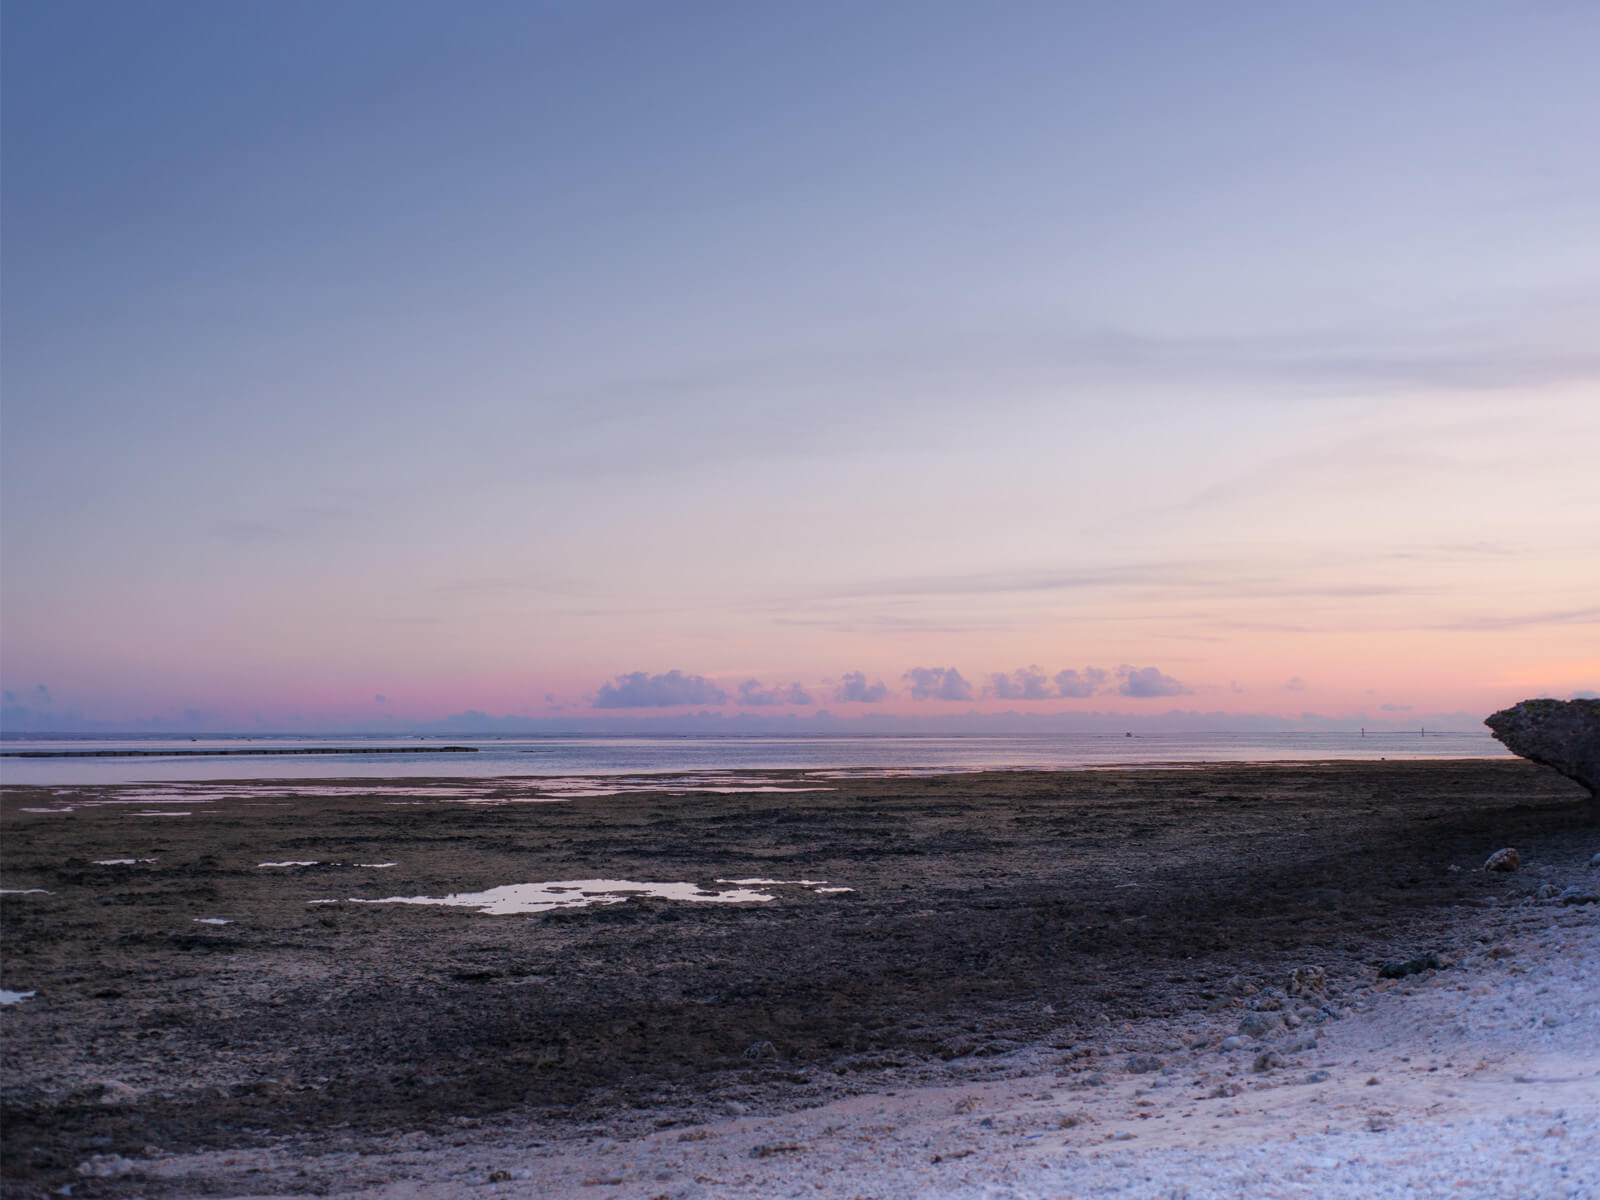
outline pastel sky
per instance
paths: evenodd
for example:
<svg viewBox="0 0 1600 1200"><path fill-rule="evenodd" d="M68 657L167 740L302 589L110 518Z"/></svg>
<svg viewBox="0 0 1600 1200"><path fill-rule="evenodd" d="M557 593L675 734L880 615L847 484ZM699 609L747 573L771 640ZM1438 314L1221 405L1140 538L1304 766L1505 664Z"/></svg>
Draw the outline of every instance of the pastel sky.
<svg viewBox="0 0 1600 1200"><path fill-rule="evenodd" d="M1579 0L1130 3L535 2L7 0L3 32L3 671L11 720L259 726L424 721L467 709L529 717L690 712L1193 711L1462 722L1525 696L1600 689L1600 6Z"/></svg>

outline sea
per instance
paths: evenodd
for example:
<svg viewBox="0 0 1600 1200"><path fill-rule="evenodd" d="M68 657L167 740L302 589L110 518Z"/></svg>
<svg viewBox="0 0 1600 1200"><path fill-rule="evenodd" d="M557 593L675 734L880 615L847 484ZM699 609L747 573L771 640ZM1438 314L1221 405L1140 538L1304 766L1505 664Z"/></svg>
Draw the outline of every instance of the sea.
<svg viewBox="0 0 1600 1200"><path fill-rule="evenodd" d="M1100 769L1165 764L1355 760L1483 759L1511 757L1487 732L1412 732L1173 733L934 736L504 736L403 735L317 737L295 735L201 736L150 735L99 739L6 737L0 744L0 785L73 787L138 783L305 779L572 778L790 770L892 775L921 775L1003 769L1030 770ZM74 757L15 757L40 752ZM469 747L465 754L444 747Z"/></svg>

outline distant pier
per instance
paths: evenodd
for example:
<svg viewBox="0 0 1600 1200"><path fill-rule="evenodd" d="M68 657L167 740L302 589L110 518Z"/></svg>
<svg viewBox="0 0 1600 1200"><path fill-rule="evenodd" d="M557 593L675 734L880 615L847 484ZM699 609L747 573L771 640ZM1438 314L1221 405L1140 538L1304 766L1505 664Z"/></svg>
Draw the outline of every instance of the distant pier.
<svg viewBox="0 0 1600 1200"><path fill-rule="evenodd" d="M13 751L0 752L0 758L81 758L258 756L268 755L287 756L316 755L477 753L479 747L461 746L437 746L433 747L393 747L349 748L333 747L287 748L134 750Z"/></svg>

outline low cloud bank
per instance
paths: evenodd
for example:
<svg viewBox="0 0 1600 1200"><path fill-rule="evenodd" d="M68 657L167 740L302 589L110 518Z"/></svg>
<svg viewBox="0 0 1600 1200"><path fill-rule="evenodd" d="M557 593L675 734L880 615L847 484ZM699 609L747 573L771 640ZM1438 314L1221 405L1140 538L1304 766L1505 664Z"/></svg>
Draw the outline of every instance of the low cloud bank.
<svg viewBox="0 0 1600 1200"><path fill-rule="evenodd" d="M864 672L857 671L845 674L833 692L832 699L838 703L862 703L873 704L882 702L889 694L886 685L880 681L875 681L869 684Z"/></svg>
<svg viewBox="0 0 1600 1200"><path fill-rule="evenodd" d="M700 675L685 675L675 669L665 674L649 675L642 671L617 676L613 681L601 685L593 701L594 707L604 709L668 707L694 705L721 706L730 700L725 691Z"/></svg>
<svg viewBox="0 0 1600 1200"><path fill-rule="evenodd" d="M984 688L984 696L997 699L1031 701L1051 698L1049 677L1035 665L1024 668L1019 668L1009 674L1002 672L992 674Z"/></svg>
<svg viewBox="0 0 1600 1200"><path fill-rule="evenodd" d="M1116 671L1120 682L1117 690L1119 694L1133 698L1165 697L1192 694L1192 690L1173 677L1165 674L1155 667L1135 668L1123 663Z"/></svg>
<svg viewBox="0 0 1600 1200"><path fill-rule="evenodd" d="M740 685L737 703L742 706L811 706L814 702L812 696L806 692L800 684L777 685L770 689L764 689L759 680L749 679Z"/></svg>
<svg viewBox="0 0 1600 1200"><path fill-rule="evenodd" d="M910 686L910 697L916 701L932 699L946 701L969 701L974 698L971 684L954 668L933 668L913 667L902 677Z"/></svg>
<svg viewBox="0 0 1600 1200"><path fill-rule="evenodd" d="M1109 673L1103 669L1087 666L1081 673L1073 668L1058 672L1055 678L1058 694L1063 698L1086 698L1104 689Z"/></svg>

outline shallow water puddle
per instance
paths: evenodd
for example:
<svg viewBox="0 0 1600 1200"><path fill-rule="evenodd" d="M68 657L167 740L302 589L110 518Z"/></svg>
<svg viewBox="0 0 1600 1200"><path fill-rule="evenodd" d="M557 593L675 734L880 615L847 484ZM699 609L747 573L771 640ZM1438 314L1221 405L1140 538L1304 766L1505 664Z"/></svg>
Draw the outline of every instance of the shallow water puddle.
<svg viewBox="0 0 1600 1200"><path fill-rule="evenodd" d="M136 816L163 815L154 810L165 805L205 806L230 801L251 807L284 806L298 799L374 800L392 805L443 801L477 805L546 802L634 793L706 793L729 794L799 792L837 790L829 785L791 778L776 780L767 775L714 771L665 775L503 776L458 783L400 784L380 779L330 783L297 783L290 781L186 784L182 782L122 784L98 794L58 793L72 797L72 805L21 810L43 814L70 812L74 806L88 808L139 807ZM189 816L191 811L163 814Z"/></svg>
<svg viewBox="0 0 1600 1200"><path fill-rule="evenodd" d="M178 793L148 793L134 792L125 797L104 797L86 798L77 802L86 807L99 807L145 805L210 803L215 797Z"/></svg>
<svg viewBox="0 0 1600 1200"><path fill-rule="evenodd" d="M838 789L827 786L775 784L768 777L718 773L660 776L622 776L606 777L584 776L552 777L530 777L526 782L542 794L535 797L491 797L485 799L564 799L603 797L636 792L666 792L677 795L698 792L724 794L829 791Z"/></svg>
<svg viewBox="0 0 1600 1200"><path fill-rule="evenodd" d="M194 918L195 923L211 925L228 925L233 923L232 919L208 917Z"/></svg>
<svg viewBox="0 0 1600 1200"><path fill-rule="evenodd" d="M93 860L93 865L103 865L107 866L122 865L152 864L156 862L156 858L114 858L102 860Z"/></svg>
<svg viewBox="0 0 1600 1200"><path fill-rule="evenodd" d="M363 904L403 904L469 907L490 915L509 915L544 912L559 909L625 902L631 896L640 895L663 899L713 903L765 903L776 897L755 887L805 886L819 893L853 891L849 888L828 887L821 880L717 879L715 883L735 885L727 890L709 890L689 882L645 882L605 879L590 879L507 885L476 893L461 893L440 897L392 897L380 899L351 898L349 902Z"/></svg>
<svg viewBox="0 0 1600 1200"><path fill-rule="evenodd" d="M352 865L360 868L379 869L391 868L397 866L397 862L383 862L379 863L356 863Z"/></svg>
<svg viewBox="0 0 1600 1200"><path fill-rule="evenodd" d="M43 894L49 895L54 894L46 889L38 888L17 889L11 888L0 888L0 895L8 894L13 895Z"/></svg>
<svg viewBox="0 0 1600 1200"><path fill-rule="evenodd" d="M320 864L318 860L311 860L307 861L279 861L257 862L258 868L294 868L315 866Z"/></svg>
<svg viewBox="0 0 1600 1200"><path fill-rule="evenodd" d="M36 995L35 991L20 992L7 989L0 989L0 1005L13 1005L32 998Z"/></svg>
<svg viewBox="0 0 1600 1200"><path fill-rule="evenodd" d="M747 886L759 885L770 886L804 886L819 894L832 894L854 892L854 888L846 887L827 886L827 881L802 879L794 880L784 880L763 878L719 879L715 882Z"/></svg>
<svg viewBox="0 0 1600 1200"><path fill-rule="evenodd" d="M694 902L727 903L767 902L775 898L770 894L746 888L708 892L692 882L640 882L624 880L590 879L507 885L481 892L452 894L444 897L393 897L372 900L352 898L350 903L427 905L469 907L491 916L533 913L598 904L620 904L633 895Z"/></svg>
<svg viewBox="0 0 1600 1200"><path fill-rule="evenodd" d="M208 803L231 800L256 801L252 806L288 806L289 800L259 801L264 794L274 797L359 799L375 796L412 796L450 799L477 795L482 785L472 784L457 786L390 786L379 780L369 784L358 780L346 785L301 784L272 781L231 784L169 784L156 787L127 786L121 789L124 799L103 799L97 803Z"/></svg>

